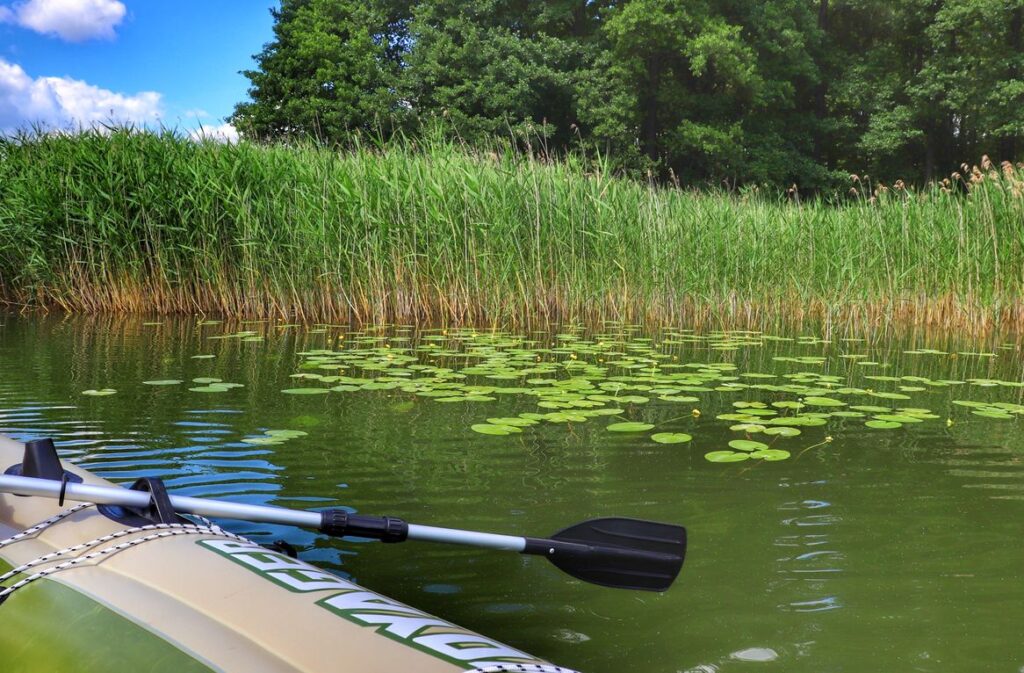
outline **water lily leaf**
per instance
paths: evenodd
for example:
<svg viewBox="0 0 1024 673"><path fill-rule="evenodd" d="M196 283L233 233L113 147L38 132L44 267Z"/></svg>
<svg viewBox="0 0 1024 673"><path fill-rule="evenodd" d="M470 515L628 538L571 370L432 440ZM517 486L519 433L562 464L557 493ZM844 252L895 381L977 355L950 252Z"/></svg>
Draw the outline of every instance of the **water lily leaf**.
<svg viewBox="0 0 1024 673"><path fill-rule="evenodd" d="M865 422L866 427L874 429L893 429L902 427L901 423L893 421L879 420L870 420Z"/></svg>
<svg viewBox="0 0 1024 673"><path fill-rule="evenodd" d="M759 421L760 419L755 416L747 414L731 413L724 413L716 416L716 420L724 420L747 423Z"/></svg>
<svg viewBox="0 0 1024 673"><path fill-rule="evenodd" d="M1002 410L996 409L982 409L970 412L974 415L988 418L999 419L1013 419L1012 415Z"/></svg>
<svg viewBox="0 0 1024 673"><path fill-rule="evenodd" d="M922 422L922 419L911 415L891 414L881 414L874 417L877 420L895 422L903 424L910 423L917 423Z"/></svg>
<svg viewBox="0 0 1024 673"><path fill-rule="evenodd" d="M107 396L112 395L117 393L117 389L106 388L102 389L92 389L86 390L81 392L82 395L93 396Z"/></svg>
<svg viewBox="0 0 1024 673"><path fill-rule="evenodd" d="M181 380L151 380L142 382L147 385L156 386L161 386L176 385L184 382Z"/></svg>
<svg viewBox="0 0 1024 673"><path fill-rule="evenodd" d="M206 386L194 387L189 388L189 391L205 393L218 393L227 391L231 388L221 385L215 384L211 384Z"/></svg>
<svg viewBox="0 0 1024 673"><path fill-rule="evenodd" d="M721 463L738 462L749 459L750 455L747 453L727 451L714 451L708 453L704 456L708 461Z"/></svg>
<svg viewBox="0 0 1024 673"><path fill-rule="evenodd" d="M772 425L791 426L811 427L824 425L828 422L825 418L815 417L804 415L797 415L797 416L778 418L767 421L767 423Z"/></svg>
<svg viewBox="0 0 1024 673"><path fill-rule="evenodd" d="M802 400L806 405L824 407L832 407L845 406L845 403L839 400L823 397L807 397Z"/></svg>
<svg viewBox="0 0 1024 673"><path fill-rule="evenodd" d="M264 432L265 435L276 437L289 438L295 438L309 435L304 431L288 429L271 429Z"/></svg>
<svg viewBox="0 0 1024 673"><path fill-rule="evenodd" d="M652 429L655 425L641 422L620 422L607 425L606 430L614 432L643 432Z"/></svg>
<svg viewBox="0 0 1024 673"><path fill-rule="evenodd" d="M200 377L192 379L193 382L203 384L208 384L219 383L223 380L218 378L205 377Z"/></svg>
<svg viewBox="0 0 1024 673"><path fill-rule="evenodd" d="M700 401L698 397L674 395L662 395L657 399L664 401L672 402L689 403L698 402Z"/></svg>
<svg viewBox="0 0 1024 673"><path fill-rule="evenodd" d="M850 409L870 413L886 413L892 410L887 407L876 406L868 405L856 405L850 407Z"/></svg>
<svg viewBox="0 0 1024 673"><path fill-rule="evenodd" d="M911 399L910 396L901 393L887 392L881 392L873 391L868 393L870 396L878 398L889 399L904 400Z"/></svg>
<svg viewBox="0 0 1024 673"><path fill-rule="evenodd" d="M586 422L588 419L584 412L553 412L546 415L545 419L549 422L555 423Z"/></svg>
<svg viewBox="0 0 1024 673"><path fill-rule="evenodd" d="M751 458L760 459L771 462L779 461L787 459L791 456L790 452L782 449L764 449L749 454Z"/></svg>
<svg viewBox="0 0 1024 673"><path fill-rule="evenodd" d="M501 436L521 432L521 429L517 427L506 425L499 425L487 423L482 424L475 424L471 426L472 430L481 434Z"/></svg>
<svg viewBox="0 0 1024 673"><path fill-rule="evenodd" d="M767 449L768 445L761 442L750 440L738 439L729 441L728 444L731 448L740 451L754 451Z"/></svg>
<svg viewBox="0 0 1024 673"><path fill-rule="evenodd" d="M327 394L330 390L326 388L320 388L305 387L301 388L293 388L280 390L282 393L294 395L308 395Z"/></svg>
<svg viewBox="0 0 1024 673"><path fill-rule="evenodd" d="M527 418L517 417L503 417L499 418L488 418L487 422L491 424L518 427L526 427L536 425L538 421Z"/></svg>
<svg viewBox="0 0 1024 673"><path fill-rule="evenodd" d="M613 408L609 407L609 408L592 409L585 412L588 416L612 416L624 413L624 410L620 408Z"/></svg>
<svg viewBox="0 0 1024 673"><path fill-rule="evenodd" d="M763 434L770 435L776 435L784 437L789 437L796 436L801 434L801 430L792 427L780 426L766 428Z"/></svg>
<svg viewBox="0 0 1024 673"><path fill-rule="evenodd" d="M662 433L656 433L651 436L652 441L664 444L675 444L688 442L692 440L692 436L684 433L672 433L664 432Z"/></svg>

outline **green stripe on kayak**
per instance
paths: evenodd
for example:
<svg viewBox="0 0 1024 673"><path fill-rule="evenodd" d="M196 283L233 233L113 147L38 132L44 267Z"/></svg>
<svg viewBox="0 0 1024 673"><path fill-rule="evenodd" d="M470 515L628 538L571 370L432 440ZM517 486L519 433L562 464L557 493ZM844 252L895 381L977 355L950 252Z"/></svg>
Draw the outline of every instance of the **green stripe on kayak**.
<svg viewBox="0 0 1024 673"><path fill-rule="evenodd" d="M0 662L3 673L35 673L43 671L74 671L78 673L110 673L115 670L154 673L209 673L211 669L163 639L129 620L107 607L60 583L43 579L14 592L0 607ZM0 575L12 568L0 559Z"/></svg>

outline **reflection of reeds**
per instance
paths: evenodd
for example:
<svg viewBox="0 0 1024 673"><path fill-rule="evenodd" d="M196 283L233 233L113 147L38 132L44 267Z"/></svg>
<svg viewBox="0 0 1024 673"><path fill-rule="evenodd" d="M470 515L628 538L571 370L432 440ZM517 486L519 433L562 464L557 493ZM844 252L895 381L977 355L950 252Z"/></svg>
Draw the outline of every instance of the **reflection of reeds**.
<svg viewBox="0 0 1024 673"><path fill-rule="evenodd" d="M169 136L119 131L107 134L53 135L0 141L0 289L8 302L94 312L203 312L302 319L485 324L618 318L633 321L760 327L801 322L867 326L901 322L983 332L1024 326L1024 170L988 162L920 191L899 182L888 187L854 175L851 199L837 206L815 200L653 188L584 168L575 161L543 162L509 154L475 153L443 144L338 153L311 147L199 144Z"/></svg>

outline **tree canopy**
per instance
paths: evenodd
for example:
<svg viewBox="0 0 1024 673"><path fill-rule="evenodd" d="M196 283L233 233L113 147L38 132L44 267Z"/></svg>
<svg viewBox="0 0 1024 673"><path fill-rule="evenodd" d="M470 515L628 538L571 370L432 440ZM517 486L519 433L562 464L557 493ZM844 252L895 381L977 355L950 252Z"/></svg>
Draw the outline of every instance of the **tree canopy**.
<svg viewBox="0 0 1024 673"><path fill-rule="evenodd" d="M308 136L343 144L361 133L416 135L436 126L473 144L497 136L538 144L550 152L574 150L600 154L616 168L688 183L771 184L821 188L850 172L911 181L938 179L987 153L995 161L1019 159L1024 146L1024 0L903 0L688 0L282 0L274 14L274 37L256 57L256 68L245 72L251 83L250 100L237 104L232 120L245 137L265 139Z"/></svg>

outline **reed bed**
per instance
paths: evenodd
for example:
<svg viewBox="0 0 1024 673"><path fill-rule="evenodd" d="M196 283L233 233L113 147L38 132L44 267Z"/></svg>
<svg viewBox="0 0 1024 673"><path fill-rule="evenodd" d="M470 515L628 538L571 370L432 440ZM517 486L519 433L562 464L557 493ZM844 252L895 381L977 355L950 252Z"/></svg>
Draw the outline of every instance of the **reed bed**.
<svg viewBox="0 0 1024 673"><path fill-rule="evenodd" d="M851 193L839 202L762 192L697 191L626 181L574 158L547 161L504 150L474 150L443 142L360 147L341 152L313 146L198 143L167 133L119 130L0 139L0 296L9 306L87 312L200 313L316 321L504 324L603 320L700 326L762 328L802 322L871 326L897 322L979 332L1024 327L1024 168L985 164L920 190L870 185L867 179L851 175Z"/></svg>

